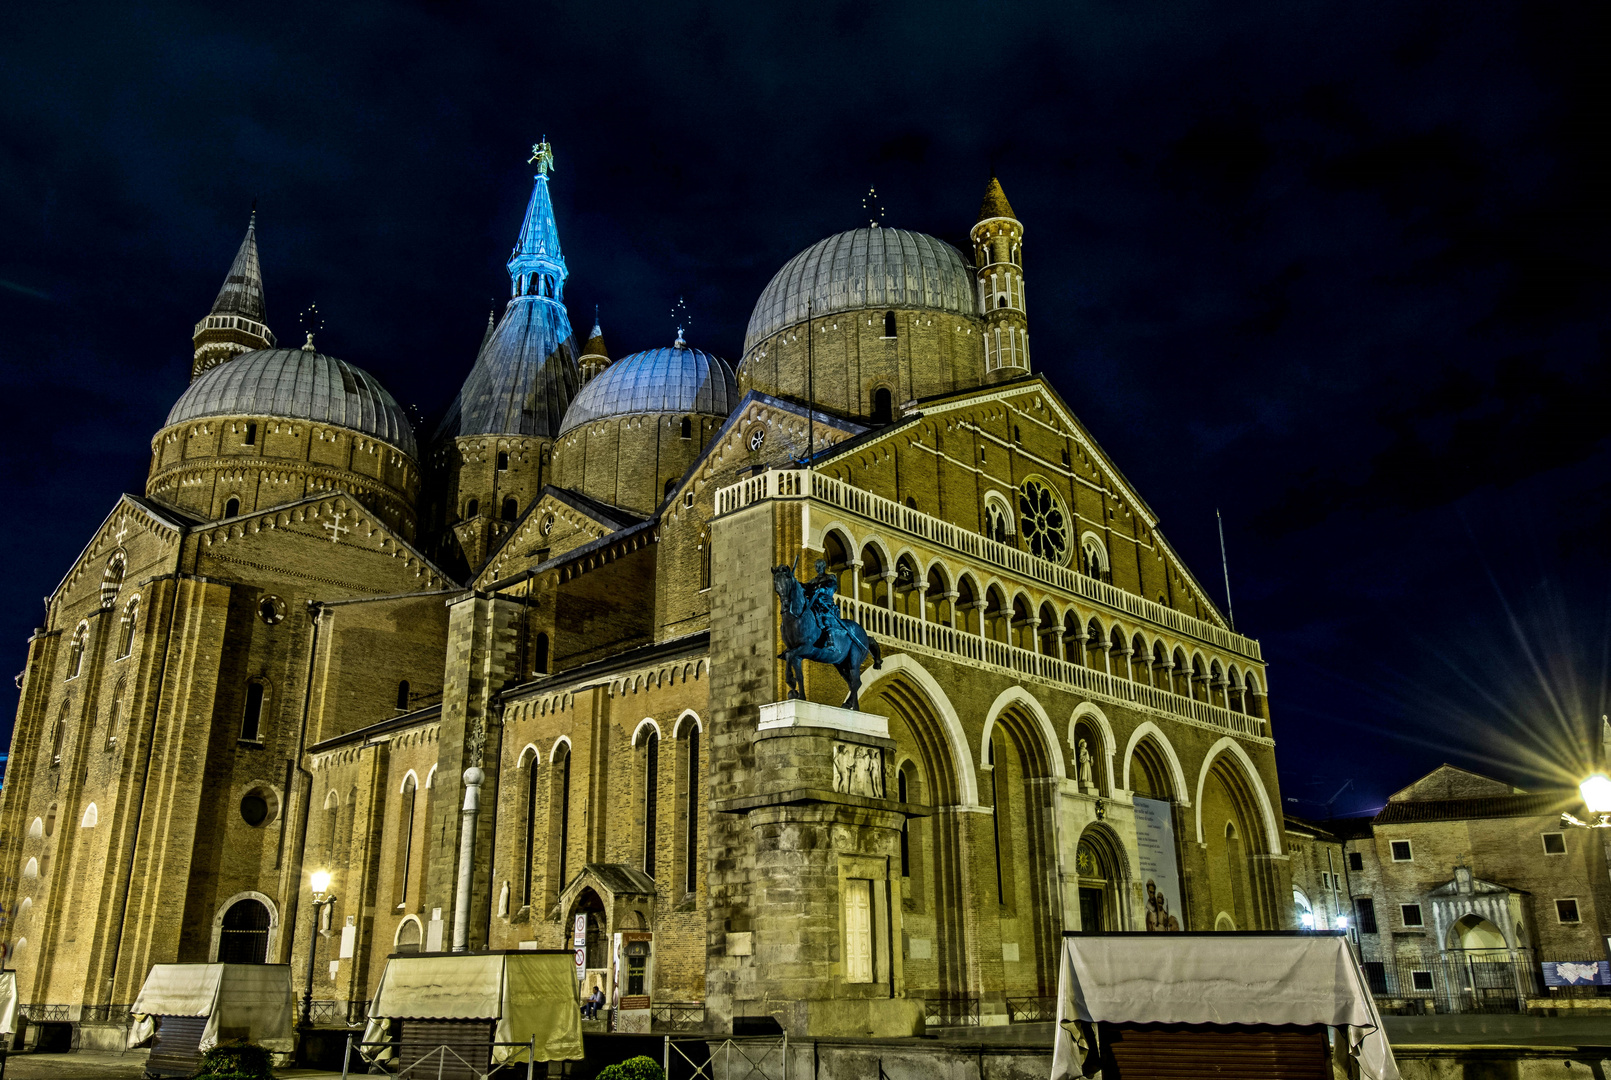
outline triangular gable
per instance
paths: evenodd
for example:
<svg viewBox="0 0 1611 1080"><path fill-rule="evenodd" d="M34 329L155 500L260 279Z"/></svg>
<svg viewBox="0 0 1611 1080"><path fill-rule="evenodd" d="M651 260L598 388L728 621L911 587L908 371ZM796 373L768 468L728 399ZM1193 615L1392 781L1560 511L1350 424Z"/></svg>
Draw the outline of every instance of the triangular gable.
<svg viewBox="0 0 1611 1080"><path fill-rule="evenodd" d="M1524 794L1522 790L1497 779L1445 763L1411 784L1389 796L1389 802L1459 799Z"/></svg>
<svg viewBox="0 0 1611 1080"><path fill-rule="evenodd" d="M810 409L794 401L750 390L713 436L668 497L667 503L673 503L691 483L698 490L715 481L729 483L733 469L725 467L727 453L748 452L739 443L757 423L769 425L770 430L784 430L802 450L809 438L820 456L870 432L866 425L817 409ZM786 444L762 453L754 462L774 467L796 460Z"/></svg>
<svg viewBox="0 0 1611 1080"><path fill-rule="evenodd" d="M124 492L109 512L49 598L52 603L93 569L99 575L101 566L114 550L124 545L129 536L141 532L155 536L165 544L177 546L195 522L182 513L145 498Z"/></svg>
<svg viewBox="0 0 1611 1080"><path fill-rule="evenodd" d="M230 542L272 530L284 530L342 545L363 548L399 560L405 570L411 570L423 590L460 584L409 541L350 494L337 490L193 528L205 554L223 558L222 553ZM302 574L316 581L317 575Z"/></svg>
<svg viewBox="0 0 1611 1080"><path fill-rule="evenodd" d="M831 462L841 455L855 452L889 439L900 437L921 422L991 402L1007 402L1025 396L1033 397L1055 415L1072 439L1080 446L1097 470L1099 479L1112 485L1115 496L1136 510L1147 527L1148 531L1173 568L1191 589L1202 608L1219 626L1228 629L1229 624L1215 602L1158 529L1158 517L1049 382L1038 373L993 387L961 391L929 398L913 403L917 410L904 416L891 425L868 432L866 436L838 445L818 458L819 465Z"/></svg>
<svg viewBox="0 0 1611 1080"><path fill-rule="evenodd" d="M474 587L481 588L514 572L513 564L532 559L542 550L552 546L553 530L562 523L570 530L563 536L587 538L571 547L578 547L601 540L616 532L642 524L644 519L617 508L607 506L571 490L547 485L516 522L510 532L493 550L473 578Z"/></svg>

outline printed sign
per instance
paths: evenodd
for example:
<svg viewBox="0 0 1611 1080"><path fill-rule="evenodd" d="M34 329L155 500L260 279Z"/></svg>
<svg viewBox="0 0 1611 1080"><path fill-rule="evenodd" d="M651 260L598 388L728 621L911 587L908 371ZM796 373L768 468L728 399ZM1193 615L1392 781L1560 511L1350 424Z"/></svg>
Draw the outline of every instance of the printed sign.
<svg viewBox="0 0 1611 1080"><path fill-rule="evenodd" d="M577 947L574 952L574 961L577 979L580 981L586 977L586 970L587 952L585 947Z"/></svg>
<svg viewBox="0 0 1611 1080"><path fill-rule="evenodd" d="M1579 962L1545 962L1541 964L1545 984L1549 986L1560 986L1611 985L1611 962L1603 961L1581 961Z"/></svg>
<svg viewBox="0 0 1611 1080"><path fill-rule="evenodd" d="M586 914L577 914L575 917L573 939L573 946L579 948L585 946L586 942Z"/></svg>
<svg viewBox="0 0 1611 1080"><path fill-rule="evenodd" d="M1171 806L1169 802L1139 797L1133 799L1139 855L1140 881L1144 883L1145 930L1150 931L1182 931L1182 905Z"/></svg>

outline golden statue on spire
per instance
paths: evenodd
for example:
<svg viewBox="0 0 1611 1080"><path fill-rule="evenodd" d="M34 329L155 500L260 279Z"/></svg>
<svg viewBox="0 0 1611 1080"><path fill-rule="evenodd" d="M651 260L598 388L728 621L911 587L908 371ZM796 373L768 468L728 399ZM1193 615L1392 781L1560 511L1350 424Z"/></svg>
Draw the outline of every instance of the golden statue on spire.
<svg viewBox="0 0 1611 1080"><path fill-rule="evenodd" d="M545 176L555 170L554 157L550 145L544 136L542 140L532 146L532 156L528 159L528 163L535 163L539 174Z"/></svg>

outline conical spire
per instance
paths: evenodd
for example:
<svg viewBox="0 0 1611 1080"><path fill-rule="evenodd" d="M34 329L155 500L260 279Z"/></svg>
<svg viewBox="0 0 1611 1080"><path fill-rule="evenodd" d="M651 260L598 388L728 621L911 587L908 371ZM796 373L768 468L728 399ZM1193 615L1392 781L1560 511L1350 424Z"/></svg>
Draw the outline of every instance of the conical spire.
<svg viewBox="0 0 1611 1080"><path fill-rule="evenodd" d="M260 323L266 320L264 292L255 231L255 207L250 218L248 228L224 283L217 296L211 309L211 315L241 315Z"/></svg>
<svg viewBox="0 0 1611 1080"><path fill-rule="evenodd" d="M1016 216L997 178L993 175L988 183L977 220L982 221L993 218L1008 218L1016 220Z"/></svg>
<svg viewBox="0 0 1611 1080"><path fill-rule="evenodd" d="M275 347L275 338L266 324L264 291L255 231L255 203L248 228L224 282L207 316L196 324L193 333L193 356L192 379L207 370L245 352Z"/></svg>
<svg viewBox="0 0 1611 1080"><path fill-rule="evenodd" d="M548 174L553 168L552 153L545 140L533 147L532 159L538 166L533 190L516 244L507 265L512 281L512 296L533 296L562 302L562 291L567 272L560 245L548 184Z"/></svg>
<svg viewBox="0 0 1611 1080"><path fill-rule="evenodd" d="M496 314L495 309L489 309L489 313L483 337L477 351L477 355L484 351L488 342L492 338L496 325Z"/></svg>
<svg viewBox="0 0 1611 1080"><path fill-rule="evenodd" d="M607 368L611 362L603 336L596 308L595 315L595 322L578 361L583 385Z"/></svg>

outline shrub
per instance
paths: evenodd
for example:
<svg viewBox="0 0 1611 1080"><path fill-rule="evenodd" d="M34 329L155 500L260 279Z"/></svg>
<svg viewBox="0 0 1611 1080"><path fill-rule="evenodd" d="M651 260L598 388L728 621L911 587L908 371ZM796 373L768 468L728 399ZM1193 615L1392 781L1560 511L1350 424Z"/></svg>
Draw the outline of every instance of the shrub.
<svg viewBox="0 0 1611 1080"><path fill-rule="evenodd" d="M271 1052L261 1046L247 1042L233 1042L216 1046L203 1055L201 1068L195 1080L274 1080L271 1068Z"/></svg>
<svg viewBox="0 0 1611 1080"><path fill-rule="evenodd" d="M665 1075L659 1062L647 1056L638 1056L606 1067L597 1074L596 1080L665 1080Z"/></svg>

